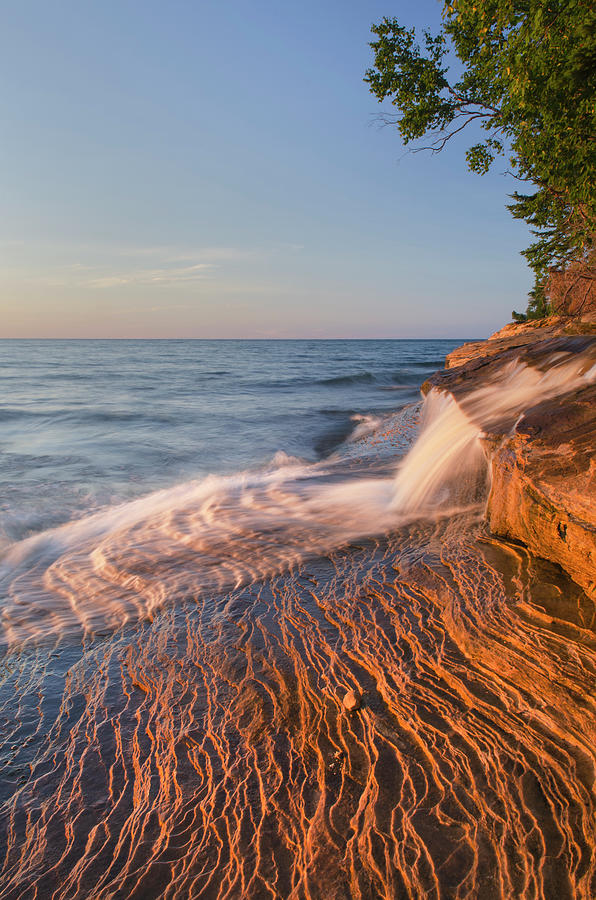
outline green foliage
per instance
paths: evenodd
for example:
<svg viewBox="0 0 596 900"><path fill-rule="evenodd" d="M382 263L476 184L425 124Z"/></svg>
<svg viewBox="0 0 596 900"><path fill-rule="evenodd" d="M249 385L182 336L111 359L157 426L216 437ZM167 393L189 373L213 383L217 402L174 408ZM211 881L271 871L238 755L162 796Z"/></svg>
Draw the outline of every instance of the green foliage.
<svg viewBox="0 0 596 900"><path fill-rule="evenodd" d="M519 322L542 318L551 314L551 307L545 293L546 281L537 279L534 287L529 293L529 302L525 313L512 312L512 317L514 321Z"/></svg>
<svg viewBox="0 0 596 900"><path fill-rule="evenodd" d="M522 323L527 321L527 315L524 313L520 313L514 310L513 309L511 316L514 322L518 323Z"/></svg>
<svg viewBox="0 0 596 900"><path fill-rule="evenodd" d="M536 286L530 300L529 315L546 308L542 288L549 269L583 258L594 244L596 226L596 8L587 0L454 0L443 5L443 27L436 37L424 30L421 50L414 33L389 17L371 29L378 38L371 45L375 54L374 66L365 73L371 92L381 100L390 100L398 112L393 121L405 144L429 136L428 149L438 153L453 136L475 122L487 135L468 149L465 157L472 172L485 174L497 156L508 155L512 175L532 186L529 192L513 192L509 208L514 216L529 223L537 239L523 252L536 276ZM460 59L460 77L449 79L448 53Z"/></svg>

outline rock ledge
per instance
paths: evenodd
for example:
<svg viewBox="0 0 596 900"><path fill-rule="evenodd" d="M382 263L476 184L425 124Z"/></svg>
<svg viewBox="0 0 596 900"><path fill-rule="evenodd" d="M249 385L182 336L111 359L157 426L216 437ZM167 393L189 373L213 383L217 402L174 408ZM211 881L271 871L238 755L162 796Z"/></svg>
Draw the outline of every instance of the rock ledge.
<svg viewBox="0 0 596 900"><path fill-rule="evenodd" d="M483 446L490 466L492 479L486 512L487 523L495 535L521 542L534 554L558 564L592 597L596 599L596 383L533 405L517 422L496 423L486 431ZM596 335L582 323L573 330L568 321L558 317L556 322L549 320L541 327L508 326L485 342L465 345L451 353L446 361L446 371L438 373L424 384L423 393L435 388L451 393L458 402L484 383L500 366L515 358L542 369L553 351L585 353L588 367L596 364Z"/></svg>

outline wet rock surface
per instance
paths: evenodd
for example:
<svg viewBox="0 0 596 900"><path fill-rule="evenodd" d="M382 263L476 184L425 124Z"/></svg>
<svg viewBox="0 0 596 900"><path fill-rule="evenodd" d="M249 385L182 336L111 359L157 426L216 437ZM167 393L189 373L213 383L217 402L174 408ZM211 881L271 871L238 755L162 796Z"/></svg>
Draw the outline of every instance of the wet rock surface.
<svg viewBox="0 0 596 900"><path fill-rule="evenodd" d="M411 524L371 546L345 549L293 572L220 595L196 598L82 647L73 640L6 655L0 687L0 732L0 895L3 900L164 900L232 900L424 898L594 900L596 884L594 774L596 770L596 605L556 567L530 556L524 548L489 539L474 515ZM358 714L337 714L347 685L358 685L367 701Z"/></svg>
<svg viewBox="0 0 596 900"><path fill-rule="evenodd" d="M494 350L490 339L478 345L478 350L472 358L460 365L447 365L446 369L435 373L422 384L422 391L425 395L433 388L449 391L457 400L462 399L475 390L489 383L506 365L519 363L533 367L541 371L546 371L551 365L554 354L585 354L587 367L596 364L596 335L558 335L543 339L534 339L523 344L508 345L498 350ZM485 353L481 352L481 347L485 347ZM452 354L445 359L454 358Z"/></svg>
<svg viewBox="0 0 596 900"><path fill-rule="evenodd" d="M354 690L349 690L345 695L343 699L343 704L346 710L350 711L350 712L359 710L361 706L361 698L358 692Z"/></svg>
<svg viewBox="0 0 596 900"><path fill-rule="evenodd" d="M492 484L486 511L487 520L493 534L524 543L532 553L558 564L591 596L596 595L596 385L589 385L535 404L522 414L499 415L484 425L483 448L489 461ZM465 345L448 357L446 370L435 374L422 387L426 394L433 388L449 392L464 409L471 393L488 384L504 366L527 365L545 372L565 355L580 354L584 355L586 372L596 364L596 336L588 334L560 334L552 336L553 329L569 327L563 319L547 327L528 329L510 326L511 335L492 339L477 345ZM458 360L467 359L463 365L455 365Z"/></svg>
<svg viewBox="0 0 596 900"><path fill-rule="evenodd" d="M492 485L487 508L488 523L494 533L521 541L534 553L561 565L590 596L596 595L596 384L583 390L538 405L529 411L491 455Z"/></svg>
<svg viewBox="0 0 596 900"><path fill-rule="evenodd" d="M596 335L596 315L588 314L580 318L567 316L553 316L543 319L518 324L510 323L491 336L486 341L468 342L447 355L445 365L446 369L452 369L466 364L476 359L499 355L504 352L524 348L555 337L579 335Z"/></svg>
<svg viewBox="0 0 596 900"><path fill-rule="evenodd" d="M575 561L591 520L594 388L566 378L569 355L592 366L596 349L585 337L557 336L548 347L524 348L524 360L557 385L551 401L524 405L524 418L514 413L518 393L536 380L510 351L506 360L477 360L436 380L451 385L454 397L430 397L455 415L455 431L440 431L441 442L463 429L485 474L477 418L483 411L484 451L499 466L493 482L494 532L502 526L509 542L493 536L475 506L430 517L417 516L372 538L347 539L329 544L331 518L314 527L275 532L227 492L203 521L192 503L106 536L99 545L67 547L42 574L28 572L27 598L38 597L38 606L24 605L22 572L11 587L14 604L4 608L4 626L11 638L0 657L0 899L5 900L163 900L231 900L420 898L593 900L596 895L596 602L557 566L535 555L564 544ZM268 515L293 496L275 485L257 495ZM346 710L345 691L365 697L359 713ZM232 510L236 554L231 553L225 512ZM506 386L497 375L502 364L513 364ZM489 386L478 403L469 399L482 384ZM306 547L298 562L285 551Z"/></svg>

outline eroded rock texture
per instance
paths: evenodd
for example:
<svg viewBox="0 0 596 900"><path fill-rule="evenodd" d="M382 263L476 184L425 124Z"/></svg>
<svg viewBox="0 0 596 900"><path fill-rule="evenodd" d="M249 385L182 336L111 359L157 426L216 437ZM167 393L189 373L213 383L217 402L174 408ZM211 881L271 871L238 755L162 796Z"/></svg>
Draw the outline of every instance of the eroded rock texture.
<svg viewBox="0 0 596 900"><path fill-rule="evenodd" d="M533 552L562 566L592 597L596 589L596 385L587 383L584 388L556 396L525 409L522 416L517 410L506 416L494 415L477 422L485 434L483 442L491 470L492 484L487 507L487 519L493 534L522 542ZM517 337L489 341L476 347L467 363L436 374L422 386L425 393L434 388L450 393L470 415L474 416L474 405L469 401L474 392L494 382L505 367L519 364L546 372L561 358L581 355L587 374L596 364L596 338L589 335L560 335L536 341L545 329L534 329L534 341L527 341L528 332L522 333L523 347L516 344Z"/></svg>
<svg viewBox="0 0 596 900"><path fill-rule="evenodd" d="M487 508L487 516L491 530L496 534L522 541L533 552L559 564L593 597L596 593L596 385L544 403L531 409L491 455L492 485Z"/></svg>
<svg viewBox="0 0 596 900"><path fill-rule="evenodd" d="M329 900L594 900L596 890L596 601L555 566L515 543L499 542L479 519L477 507L431 519L421 517L356 541L350 520L330 536L330 486L373 472L349 457L318 484L316 514L298 516L305 479L249 484L249 497L235 483L201 508L196 492L166 499L98 534L97 519L62 533L33 565L14 567L0 626L0 900ZM519 422L506 403L493 406L484 445L495 467L489 512L492 527L569 567L576 581L588 576L581 548L593 531L594 386L535 407ZM504 362L514 383L519 359L477 361L433 381L449 390L470 415L488 405L466 402L470 391L492 378ZM592 364L587 338L559 338L547 348L527 348L521 365L545 366L547 360L579 352Z"/></svg>
<svg viewBox="0 0 596 900"><path fill-rule="evenodd" d="M554 567L486 538L474 517L462 516L398 530L386 540L348 548L288 573L221 596L200 597L81 646L75 639L6 654L0 684L0 720L13 723L0 745L0 897L4 900L189 900L379 900L591 900L595 896L596 646L594 603ZM353 714L341 703L346 689L363 694L363 707ZM153 581L163 573L156 561Z"/></svg>
<svg viewBox="0 0 596 900"><path fill-rule="evenodd" d="M447 355L445 363L446 369L453 369L467 364L474 360L498 356L507 351L522 350L543 341L558 337L574 335L596 335L596 314L592 312L585 315L580 318L560 315L522 323L510 323L489 337L487 341L467 342Z"/></svg>

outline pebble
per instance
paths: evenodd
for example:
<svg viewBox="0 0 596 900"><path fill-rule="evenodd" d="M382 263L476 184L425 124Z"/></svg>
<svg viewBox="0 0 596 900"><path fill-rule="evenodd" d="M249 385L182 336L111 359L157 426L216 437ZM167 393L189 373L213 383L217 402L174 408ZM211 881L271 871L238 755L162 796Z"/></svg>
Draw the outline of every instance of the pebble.
<svg viewBox="0 0 596 900"><path fill-rule="evenodd" d="M349 690L345 695L343 699L343 704L345 708L349 711L354 711L359 709L361 705L361 698L357 692L353 690Z"/></svg>

